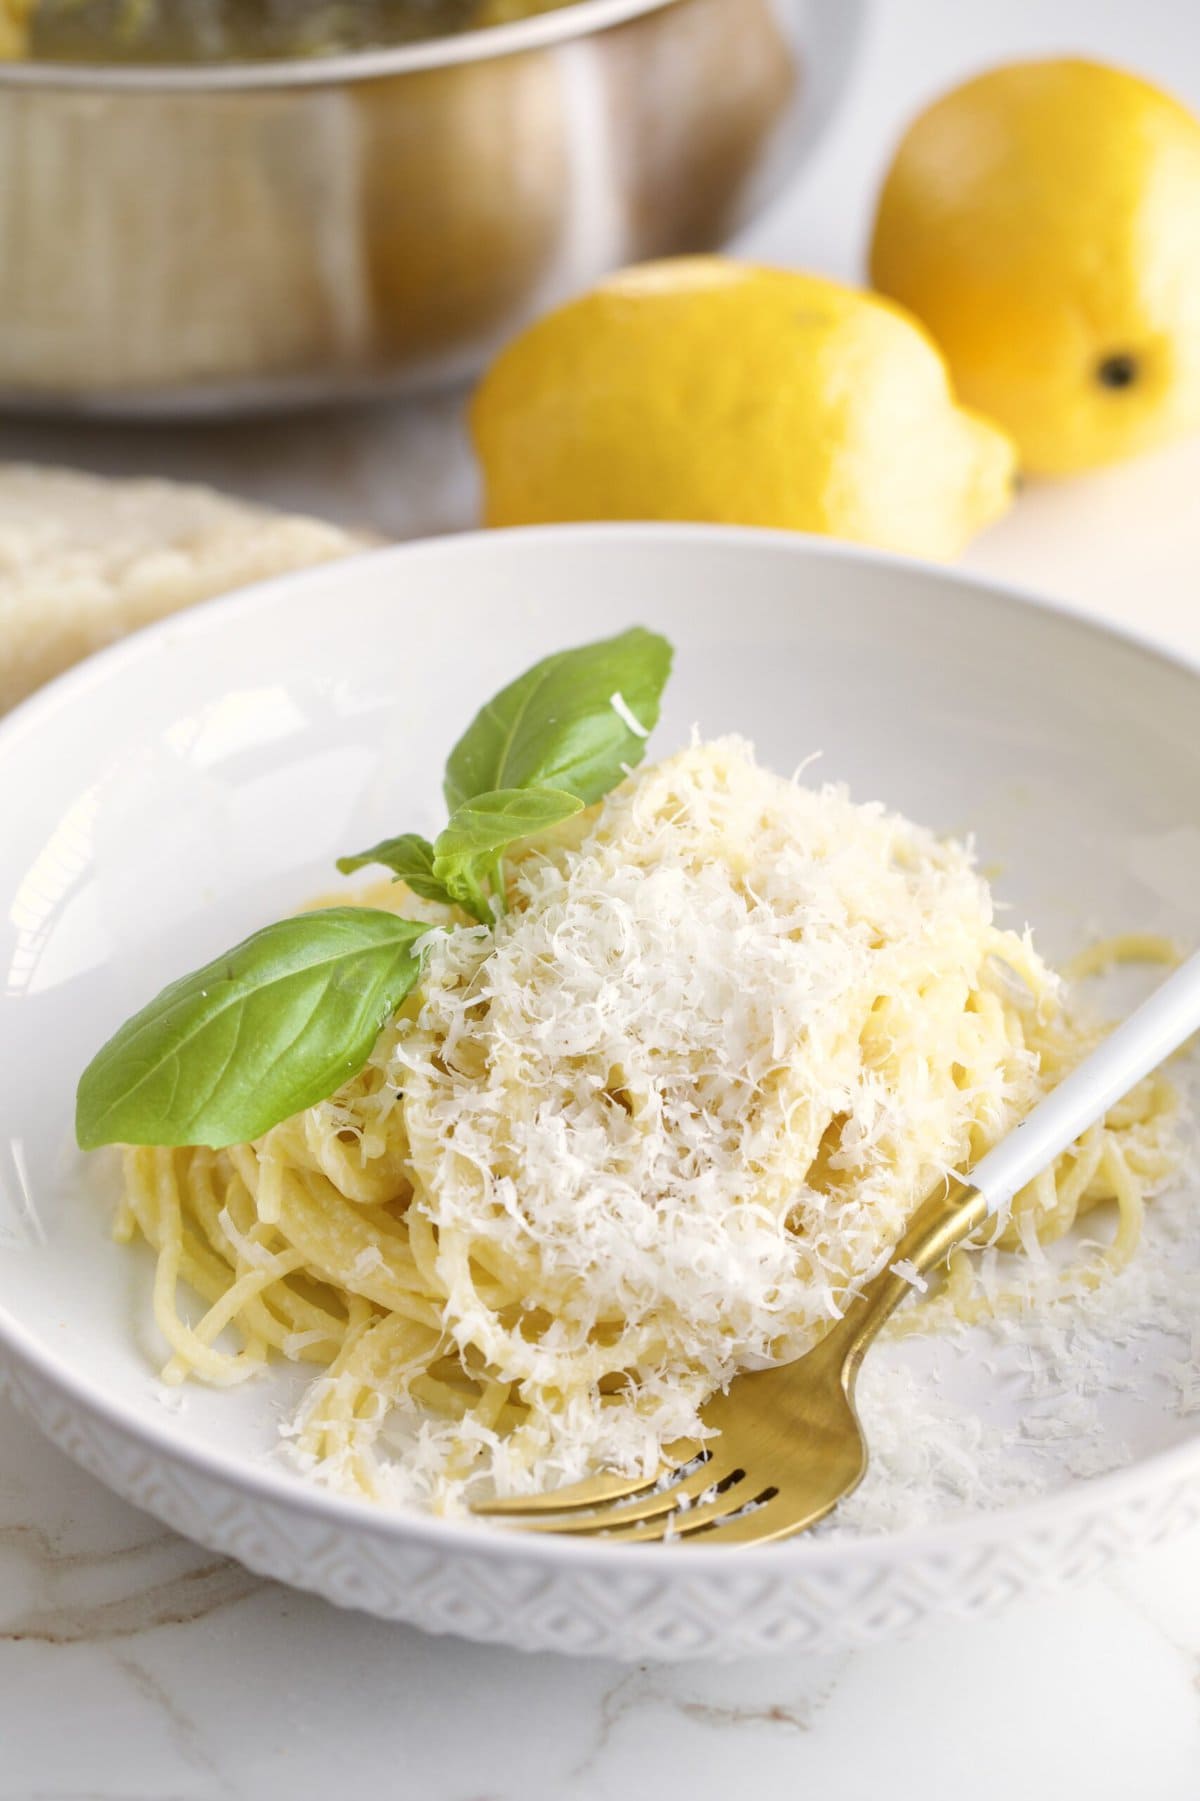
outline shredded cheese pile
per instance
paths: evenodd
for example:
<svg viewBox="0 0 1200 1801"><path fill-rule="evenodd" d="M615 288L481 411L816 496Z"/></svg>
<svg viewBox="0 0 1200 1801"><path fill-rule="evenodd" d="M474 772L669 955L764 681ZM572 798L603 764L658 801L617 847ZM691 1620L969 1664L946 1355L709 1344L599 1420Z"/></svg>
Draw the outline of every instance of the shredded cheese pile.
<svg viewBox="0 0 1200 1801"><path fill-rule="evenodd" d="M432 935L418 992L381 1036L367 1069L330 1100L231 1152L130 1150L124 1231L139 1229L160 1251L155 1314L175 1353L166 1373L237 1381L274 1351L325 1365L292 1429L293 1454L325 1481L399 1502L453 1511L486 1493L526 1492L601 1468L654 1473L664 1443L701 1432L698 1408L739 1369L804 1352L885 1260L917 1204L939 1179L979 1157L1090 1043L1065 1012L1062 986L1024 937L995 925L991 898L966 849L835 788L810 789L760 769L743 741L702 742L630 779L608 800L514 862L505 918ZM1168 1175L1170 1092L1160 1081L1113 1126L1097 1128L1085 1169L1073 1155L1014 1203L1012 1242L1060 1230L1080 1211ZM194 1327L177 1310L180 1279L211 1304ZM394 886L383 903L411 916L414 897ZM236 1353L215 1342L230 1323L243 1333Z"/></svg>

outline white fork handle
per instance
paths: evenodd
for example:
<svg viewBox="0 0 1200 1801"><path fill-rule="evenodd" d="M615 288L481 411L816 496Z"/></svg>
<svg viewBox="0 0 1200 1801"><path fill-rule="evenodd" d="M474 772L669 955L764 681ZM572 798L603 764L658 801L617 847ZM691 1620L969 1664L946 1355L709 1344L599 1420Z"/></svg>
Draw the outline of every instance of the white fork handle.
<svg viewBox="0 0 1200 1801"><path fill-rule="evenodd" d="M1195 952L970 1171L969 1180L994 1210L1004 1205L1168 1055L1200 1029L1200 953Z"/></svg>

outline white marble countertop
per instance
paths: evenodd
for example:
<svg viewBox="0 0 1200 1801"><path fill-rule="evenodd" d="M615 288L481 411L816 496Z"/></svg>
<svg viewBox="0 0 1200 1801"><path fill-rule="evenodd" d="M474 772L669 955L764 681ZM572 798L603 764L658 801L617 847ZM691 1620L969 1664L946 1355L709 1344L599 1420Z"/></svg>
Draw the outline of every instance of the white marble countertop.
<svg viewBox="0 0 1200 1801"><path fill-rule="evenodd" d="M1200 1791L1200 1531L1054 1599L1020 1603L997 1622L941 1625L914 1642L834 1660L795 1659L659 1669L526 1656L427 1637L353 1616L259 1580L184 1542L106 1494L0 1402L0 1801L209 1801L346 1794L352 1777L365 1793L437 1801L635 1801L670 1787L705 1801L733 1792L771 1801L812 1793L840 1801L880 1794L996 1801L1017 1792L1027 1801L1195 1801ZM899 123L922 98L969 69L1018 53L1082 48L1142 68L1200 107L1200 12L1188 0L1013 0L986 8L956 0L881 0L855 90L819 158L794 192L744 240L750 253L855 275L873 186ZM469 524L475 497L456 398L308 420L150 431L0 423L0 455L197 479L406 536ZM1026 492L1013 516L970 550L968 564L1200 653L1200 440L1117 472Z"/></svg>

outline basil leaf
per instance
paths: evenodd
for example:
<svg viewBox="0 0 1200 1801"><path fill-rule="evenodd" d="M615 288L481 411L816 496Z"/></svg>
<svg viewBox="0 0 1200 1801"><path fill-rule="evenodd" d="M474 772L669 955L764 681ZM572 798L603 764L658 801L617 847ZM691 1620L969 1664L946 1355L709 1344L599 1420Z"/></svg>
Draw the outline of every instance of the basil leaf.
<svg viewBox="0 0 1200 1801"><path fill-rule="evenodd" d="M433 877L433 847L427 839L415 834L406 834L382 841L367 850L337 859L337 869L346 876L376 863L390 870L396 878L403 881L414 894L433 901L449 902L451 898L444 886Z"/></svg>
<svg viewBox="0 0 1200 1801"><path fill-rule="evenodd" d="M280 1121L322 1100L364 1066L381 1028L416 983L421 964L412 947L431 927L368 908L335 908L296 916L258 931L224 956L173 983L117 1031L86 1068L77 1092L76 1137L83 1150L114 1142L219 1147L256 1138Z"/></svg>
<svg viewBox="0 0 1200 1801"><path fill-rule="evenodd" d="M448 863L466 857L483 858L519 839L530 836L580 812L584 803L571 793L543 788L501 790L484 794L457 809L433 846L435 873Z"/></svg>
<svg viewBox="0 0 1200 1801"><path fill-rule="evenodd" d="M612 638L547 657L504 689L479 712L448 758L444 790L450 812L488 791L542 786L571 793L587 804L599 799L621 780L626 767L641 762L646 738L633 730L613 703L614 695L647 735L657 722L662 691L670 671L673 650L665 639L638 626Z"/></svg>
<svg viewBox="0 0 1200 1801"><path fill-rule="evenodd" d="M483 892L484 877L490 877L498 894L503 884L497 865L497 854L513 842L543 830L582 811L583 802L568 792L540 788L500 790L480 796L456 809L434 845L434 874L456 899L488 924L493 917Z"/></svg>

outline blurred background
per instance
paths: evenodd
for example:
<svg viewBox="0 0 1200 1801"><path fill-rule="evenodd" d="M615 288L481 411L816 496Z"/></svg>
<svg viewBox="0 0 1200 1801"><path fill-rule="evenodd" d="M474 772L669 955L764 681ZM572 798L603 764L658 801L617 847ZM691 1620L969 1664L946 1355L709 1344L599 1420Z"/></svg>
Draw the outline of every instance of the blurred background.
<svg viewBox="0 0 1200 1801"><path fill-rule="evenodd" d="M499 0L499 55L419 43L409 72L359 86L351 118L330 102L330 85L218 94L219 110L187 112L196 92L116 90L98 133L96 96L69 85L49 96L14 62L0 95L0 459L193 481L389 538L468 528L479 520L479 479L465 429L468 378L522 322L624 261L727 242L732 254L865 284L872 217L888 163L914 114L968 76L1014 59L1083 53L1157 82L1200 109L1200 15L1178 0L1008 0L1006 5L913 0L687 0L638 19L636 0L598 0L508 26ZM1026 482L1018 505L966 550L967 565L1127 621L1134 588L1140 629L1174 635L1200 568L1200 438L1078 478ZM230 366L206 386L157 366L156 332L180 309ZM100 145L112 215L71 206ZM348 130L369 177L366 226L343 189ZM369 291L362 289L362 241L336 229L351 212L368 237ZM287 239L315 208L322 212L318 247ZM96 409L181 415L100 421ZM244 179L249 152L266 161L258 185ZM226 243L221 258L197 256L213 240ZM279 218L279 194L290 186L290 218Z"/></svg>

